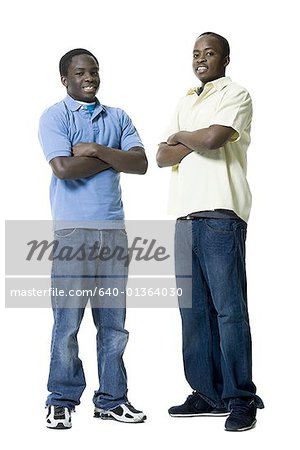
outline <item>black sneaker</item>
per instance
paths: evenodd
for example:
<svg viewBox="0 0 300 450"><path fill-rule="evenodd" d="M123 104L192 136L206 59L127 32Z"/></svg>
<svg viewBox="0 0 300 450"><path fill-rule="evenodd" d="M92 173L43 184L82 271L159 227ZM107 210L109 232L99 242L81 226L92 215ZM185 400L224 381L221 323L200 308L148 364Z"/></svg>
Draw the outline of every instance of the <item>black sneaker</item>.
<svg viewBox="0 0 300 450"><path fill-rule="evenodd" d="M225 423L225 431L246 431L251 429L255 427L256 421L256 414L257 408L253 399L249 402L235 400L230 406L230 410L231 408L230 414Z"/></svg>
<svg viewBox="0 0 300 450"><path fill-rule="evenodd" d="M48 413L46 417L46 424L47 428L56 429L68 429L72 427L71 416L71 411L69 408L61 406L57 406L49 405L48 408Z"/></svg>
<svg viewBox="0 0 300 450"><path fill-rule="evenodd" d="M128 402L126 402L108 411L95 407L94 412L94 417L99 418L104 420L111 419L121 422L130 423L140 423L144 422L147 418L145 414L141 411L137 410Z"/></svg>
<svg viewBox="0 0 300 450"><path fill-rule="evenodd" d="M181 405L171 407L168 411L172 417L185 417L208 416L224 416L228 415L228 410L224 407L219 407L217 408L212 406L203 399L200 394L194 391L193 394L188 396L185 402Z"/></svg>

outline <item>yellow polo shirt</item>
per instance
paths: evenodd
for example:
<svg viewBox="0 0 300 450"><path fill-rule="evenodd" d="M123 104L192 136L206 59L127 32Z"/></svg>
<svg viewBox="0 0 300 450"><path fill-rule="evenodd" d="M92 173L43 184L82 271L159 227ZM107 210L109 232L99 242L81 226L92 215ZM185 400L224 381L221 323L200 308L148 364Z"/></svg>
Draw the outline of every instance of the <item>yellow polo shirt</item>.
<svg viewBox="0 0 300 450"><path fill-rule="evenodd" d="M194 151L184 158L180 164L172 167L169 197L168 212L177 217L183 216L198 211L204 211L218 209L227 209L232 210L247 223L251 207L251 194L246 177L247 167L247 151L250 141L250 131L252 115L252 104L250 95L244 88L235 83L228 77L223 77L207 83L199 97L195 89L190 90L187 94L179 103L166 137L179 131L193 131L215 125L221 125L233 128L236 132L231 139L222 147L216 150Z"/></svg>

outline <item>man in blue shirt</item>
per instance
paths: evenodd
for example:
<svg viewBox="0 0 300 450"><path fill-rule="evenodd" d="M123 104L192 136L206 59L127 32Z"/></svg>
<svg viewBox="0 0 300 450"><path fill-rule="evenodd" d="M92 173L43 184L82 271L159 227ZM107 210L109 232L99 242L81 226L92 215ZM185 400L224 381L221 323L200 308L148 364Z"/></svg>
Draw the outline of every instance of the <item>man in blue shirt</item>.
<svg viewBox="0 0 300 450"><path fill-rule="evenodd" d="M66 429L71 427L71 413L80 402L80 398L86 385L82 364L78 356L77 336L86 305L90 297L93 318L97 331L97 348L99 388L94 394L95 416L104 419L113 419L123 422L142 422L147 418L142 411L138 411L128 402L126 373L122 357L128 338L128 332L124 329L125 315L125 298L127 275L127 237L124 228L124 216L120 184L120 172L143 174L147 171L147 161L143 145L136 130L127 114L123 110L102 105L96 97L100 83L98 62L95 56L86 49L74 49L64 55L59 64L61 80L67 91L67 97L46 110L40 119L39 136L44 153L53 171L50 189L50 197L58 256L53 258L52 275L52 300L54 319L48 387L50 394L47 399L48 412L46 420L49 428ZM72 249L74 257L66 257L65 249ZM56 294L60 291L65 293L61 298ZM118 253L116 249L123 251L123 257ZM85 291L89 293L89 297L84 296Z"/></svg>

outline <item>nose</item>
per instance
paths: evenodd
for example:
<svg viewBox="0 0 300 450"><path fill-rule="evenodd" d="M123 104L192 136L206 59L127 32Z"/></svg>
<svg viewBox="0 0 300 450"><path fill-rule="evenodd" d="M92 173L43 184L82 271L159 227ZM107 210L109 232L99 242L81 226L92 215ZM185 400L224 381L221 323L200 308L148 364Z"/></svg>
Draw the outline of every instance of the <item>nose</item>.
<svg viewBox="0 0 300 450"><path fill-rule="evenodd" d="M200 53L197 59L197 62L202 63L200 62L205 62L206 60L205 53L201 54Z"/></svg>
<svg viewBox="0 0 300 450"><path fill-rule="evenodd" d="M86 72L85 77L85 81L93 81L94 77L93 76L90 72Z"/></svg>

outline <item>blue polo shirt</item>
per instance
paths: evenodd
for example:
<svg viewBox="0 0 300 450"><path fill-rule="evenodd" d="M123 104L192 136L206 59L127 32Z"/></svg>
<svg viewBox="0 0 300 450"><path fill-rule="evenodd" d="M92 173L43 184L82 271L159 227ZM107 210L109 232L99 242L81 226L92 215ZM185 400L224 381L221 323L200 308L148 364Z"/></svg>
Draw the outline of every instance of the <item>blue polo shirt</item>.
<svg viewBox="0 0 300 450"><path fill-rule="evenodd" d="M65 99L47 109L41 116L39 127L39 138L46 158L48 162L59 156L72 157L72 148L78 143L94 142L106 146L126 151L135 146L144 147L139 136L128 115L122 109L101 105L97 99L93 114L68 95ZM89 177L75 180L61 180L52 175L50 190L50 197L53 220L58 221L64 221L87 222L85 227L98 228L97 223L103 221L123 220L124 214L121 196L120 173L111 168Z"/></svg>

